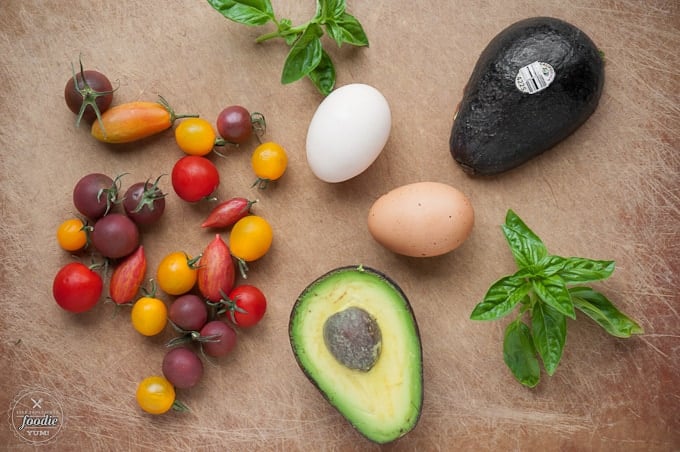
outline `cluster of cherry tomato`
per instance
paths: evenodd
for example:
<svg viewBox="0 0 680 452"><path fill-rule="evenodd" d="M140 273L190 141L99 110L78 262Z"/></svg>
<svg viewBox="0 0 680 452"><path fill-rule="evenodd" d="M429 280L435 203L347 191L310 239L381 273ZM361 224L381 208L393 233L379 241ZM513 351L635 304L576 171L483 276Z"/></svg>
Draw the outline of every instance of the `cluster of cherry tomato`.
<svg viewBox="0 0 680 452"><path fill-rule="evenodd" d="M265 129L264 116L239 106L226 107L217 117L215 130L210 122L195 115L177 115L162 97L159 102L131 102L112 106L114 88L101 72L84 70L81 63L79 73L74 71L65 88L66 105L78 116L75 124L85 121L91 123L91 135L100 141L110 143L127 143L139 140L171 128L177 119L183 118L174 130L175 141L185 155L175 162L170 176L173 189L179 198L188 202L217 202L201 226L218 230L214 238L197 257L193 257L183 251L173 251L162 258L148 288L142 286L147 277L147 260L140 236L140 226L154 224L164 214L166 195L159 186L160 178L132 184L121 197L122 175L114 178L98 173L89 174L80 179L73 189L73 203L82 217L65 220L57 230L57 241L64 250L74 253L87 250L103 258L103 262L87 266L80 262L69 263L59 270L53 282L53 294L57 304L67 311L79 313L92 309L102 297L105 285L101 269L112 268L108 284L108 299L119 305L131 306L131 324L143 336L154 336L164 331L169 323L178 334L169 343L162 365L162 374L144 379L137 388L136 399L142 409L155 415L183 405L176 400L175 388L190 388L199 382L203 374L202 357L224 357L235 347L237 338L236 327L249 328L259 323L266 311L266 297L258 288L249 284L236 284L237 272L247 279L248 263L261 258L268 252L273 240L273 230L264 218L251 212L253 201L238 196L219 203L214 196L220 182L219 173L209 154L224 146L239 146L247 143L254 134L259 140ZM278 144L270 141L258 144L252 155L251 163L256 179L252 186L262 188L283 176L287 165L286 151ZM157 293L158 289L173 298L168 306ZM228 245L219 233L229 228Z"/></svg>
<svg viewBox="0 0 680 452"><path fill-rule="evenodd" d="M140 241L140 226L152 224L160 219L165 209L165 195L158 186L158 180L133 183L126 191L124 197L120 196L122 174L114 179L102 173L92 173L82 177L75 185L73 191L73 204L82 217L69 218L60 224L56 234L58 243L64 250L74 253L90 247L106 260L114 260L124 258L124 262L143 251ZM68 311L76 313L88 311L94 307L101 297L104 285L101 275L96 271L103 263L98 263L87 266L80 262L71 262L60 269L53 282L53 295L59 306ZM128 302L133 300L127 299L119 302ZM115 270L113 276L118 276Z"/></svg>

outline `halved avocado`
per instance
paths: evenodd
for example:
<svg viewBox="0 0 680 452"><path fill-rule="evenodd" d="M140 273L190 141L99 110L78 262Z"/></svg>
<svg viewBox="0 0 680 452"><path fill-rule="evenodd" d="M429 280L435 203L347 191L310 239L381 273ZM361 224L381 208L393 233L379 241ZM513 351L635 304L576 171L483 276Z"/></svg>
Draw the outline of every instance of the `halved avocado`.
<svg viewBox="0 0 680 452"><path fill-rule="evenodd" d="M452 157L470 174L495 175L517 167L562 141L584 123L596 109L603 90L604 74L603 58L594 43L582 30L562 20L549 17L532 17L512 24L493 38L481 54L465 87L463 96L454 118L449 144Z"/></svg>
<svg viewBox="0 0 680 452"><path fill-rule="evenodd" d="M365 266L347 266L332 270L312 282L299 296L291 312L289 326L289 337L298 365L331 405L339 411L355 429L368 439L377 443L388 443L406 434L416 426L421 413L423 397L422 351L418 326L408 299L396 283L379 271Z"/></svg>

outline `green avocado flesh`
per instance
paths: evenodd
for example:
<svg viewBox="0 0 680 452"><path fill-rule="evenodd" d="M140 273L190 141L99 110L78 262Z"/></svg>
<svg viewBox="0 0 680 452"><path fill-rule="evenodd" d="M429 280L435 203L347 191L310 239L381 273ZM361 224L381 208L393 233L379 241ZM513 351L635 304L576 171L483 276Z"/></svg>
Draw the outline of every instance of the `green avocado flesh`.
<svg viewBox="0 0 680 452"><path fill-rule="evenodd" d="M417 323L408 300L399 287L385 275L371 268L359 266L349 266L332 270L311 283L299 296L291 312L289 327L289 336L294 354L301 369L333 407L337 409L357 431L375 443L388 443L404 435L413 429L419 420L423 400L422 351Z"/></svg>

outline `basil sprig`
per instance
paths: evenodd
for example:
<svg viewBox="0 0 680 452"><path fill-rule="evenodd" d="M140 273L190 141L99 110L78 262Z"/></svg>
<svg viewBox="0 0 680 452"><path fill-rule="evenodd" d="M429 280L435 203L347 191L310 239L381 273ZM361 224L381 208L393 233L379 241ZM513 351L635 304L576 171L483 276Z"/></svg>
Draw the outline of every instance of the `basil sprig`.
<svg viewBox="0 0 680 452"><path fill-rule="evenodd" d="M547 373L553 376L561 359L567 333L567 319L576 319L576 310L580 311L601 326L611 335L622 338L643 333L643 329L633 320L621 312L602 294L583 284L606 279L614 272L615 262L575 257L563 257L549 254L543 242L512 210L508 210L502 230L509 245L518 269L513 275L505 276L491 285L482 301L476 305L471 314L472 320L496 320L506 316L518 308L517 317L506 327L503 345L504 361L519 382L527 387L535 387L540 381L540 358Z"/></svg>
<svg viewBox="0 0 680 452"><path fill-rule="evenodd" d="M355 17L346 12L346 0L317 0L316 14L309 22L294 27L290 19L277 19L269 0L207 0L210 5L228 19L245 25L258 26L272 22L276 27L275 31L263 34L255 39L258 43L274 38L282 38L291 47L284 63L281 78L281 84L292 83L305 77L309 78L321 94L328 95L334 88L336 76L335 67L329 55L323 48L321 39L325 32L340 46L344 43L355 46L368 46L369 42L361 24Z"/></svg>

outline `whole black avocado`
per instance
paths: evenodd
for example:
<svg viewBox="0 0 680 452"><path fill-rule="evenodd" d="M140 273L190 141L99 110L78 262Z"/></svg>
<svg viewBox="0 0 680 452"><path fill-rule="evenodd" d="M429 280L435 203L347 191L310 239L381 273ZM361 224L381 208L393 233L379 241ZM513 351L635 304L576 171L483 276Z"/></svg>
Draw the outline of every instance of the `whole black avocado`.
<svg viewBox="0 0 680 452"><path fill-rule="evenodd" d="M450 153L467 173L477 175L495 175L519 166L565 139L587 120L597 107L604 85L604 64L602 56L591 39L580 29L562 20L549 17L533 17L514 23L496 35L482 52L466 85L454 119L450 139Z"/></svg>

